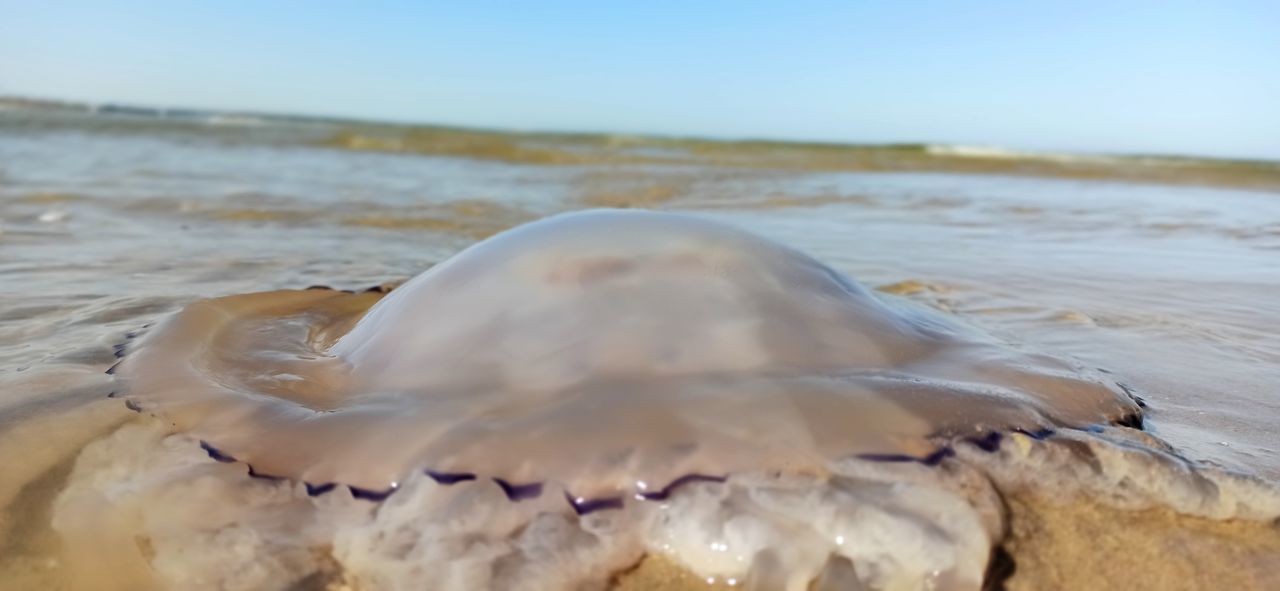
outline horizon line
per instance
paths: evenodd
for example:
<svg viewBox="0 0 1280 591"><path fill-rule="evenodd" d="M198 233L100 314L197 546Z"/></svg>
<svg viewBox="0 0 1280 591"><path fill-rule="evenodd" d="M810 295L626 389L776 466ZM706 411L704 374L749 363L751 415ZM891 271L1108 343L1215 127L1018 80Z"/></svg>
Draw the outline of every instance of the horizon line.
<svg viewBox="0 0 1280 591"><path fill-rule="evenodd" d="M1280 158L1223 156L1169 152L1116 152L1085 150L1047 150L1012 148L1002 145L939 141L910 141L862 142L847 140L816 139L757 136L690 135L658 132L629 132L606 130L516 128L495 126L443 123L360 116L231 108L198 107L126 101L72 99L10 93L0 93L0 107L6 103L28 103L33 106L81 110L96 114L101 107L116 107L126 110L109 114L130 115L129 110L135 110L134 115L166 118L168 112L202 115L236 115L283 121L306 121L318 123L342 123L377 126L430 128L502 135L519 135L623 137L686 141L703 141L731 144L747 144L754 143L859 148L915 148L956 157L1024 157L1050 159L1066 159L1113 158L1139 160L1184 161L1208 161L1226 163L1280 165ZM144 111L156 112L152 116Z"/></svg>

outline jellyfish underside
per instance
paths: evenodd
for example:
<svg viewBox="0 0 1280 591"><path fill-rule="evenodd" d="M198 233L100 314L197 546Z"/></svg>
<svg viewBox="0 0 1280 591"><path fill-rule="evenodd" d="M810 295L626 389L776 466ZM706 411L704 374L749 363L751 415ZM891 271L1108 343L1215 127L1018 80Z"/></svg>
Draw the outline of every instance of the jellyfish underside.
<svg viewBox="0 0 1280 591"><path fill-rule="evenodd" d="M1010 347L937 313L869 291L803 253L727 225L675 214L605 210L555 216L505 232L473 246L390 291L287 290L223 297L194 303L132 343L115 372L132 407L158 415L205 442L212 455L249 464L255 474L296 479L325 491L330 484L386 495L416 471L441 479L491 478L513 488L553 481L576 497L609 499L657 490L692 475L713 476L764 470L822 475L829 462L846 457L927 459L953 438L1121 421L1138 413L1137 405L1120 389L1064 361Z"/></svg>

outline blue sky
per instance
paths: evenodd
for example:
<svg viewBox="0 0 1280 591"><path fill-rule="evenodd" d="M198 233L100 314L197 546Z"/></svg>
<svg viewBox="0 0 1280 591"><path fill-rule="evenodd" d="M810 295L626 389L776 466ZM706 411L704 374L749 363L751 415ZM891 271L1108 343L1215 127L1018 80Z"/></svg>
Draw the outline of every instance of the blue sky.
<svg viewBox="0 0 1280 591"><path fill-rule="evenodd" d="M506 128L873 142L927 141L1056 150L1181 153L1280 159L1280 2L983 2L953 1L629 2L242 2L40 2L0 0L0 94L331 115Z"/></svg>

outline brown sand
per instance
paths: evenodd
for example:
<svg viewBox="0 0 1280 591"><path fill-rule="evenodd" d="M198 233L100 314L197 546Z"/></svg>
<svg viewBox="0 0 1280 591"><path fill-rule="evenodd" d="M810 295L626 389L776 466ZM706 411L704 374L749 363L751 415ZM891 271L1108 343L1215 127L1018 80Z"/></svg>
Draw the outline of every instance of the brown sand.
<svg viewBox="0 0 1280 591"><path fill-rule="evenodd" d="M1006 584L1010 591L1040 589L1115 589L1164 591L1222 589L1280 590L1280 524L1234 520L1218 521L1180 515L1163 508L1137 511L1117 510L1086 502L1061 503L1029 497L1010 499L1012 533L1005 546L1013 557L1017 569Z"/></svg>
<svg viewBox="0 0 1280 591"><path fill-rule="evenodd" d="M715 591L734 588L722 582L710 584L704 579L690 572L664 556L654 555L646 558L633 570L623 573L619 576L612 587L612 591L643 591L657 589L680 591L686 590Z"/></svg>

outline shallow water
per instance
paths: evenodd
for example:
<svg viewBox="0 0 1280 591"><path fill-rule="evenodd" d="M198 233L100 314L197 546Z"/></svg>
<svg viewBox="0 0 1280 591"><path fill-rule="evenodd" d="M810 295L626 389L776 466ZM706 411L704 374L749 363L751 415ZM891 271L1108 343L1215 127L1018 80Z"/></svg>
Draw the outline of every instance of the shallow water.
<svg viewBox="0 0 1280 591"><path fill-rule="evenodd" d="M113 362L112 346L127 333L197 298L317 284L353 289L409 277L482 237L545 214L591 206L636 206L685 211L732 222L806 251L865 284L937 307L1017 345L1074 359L1108 372L1148 402L1146 427L1189 458L1280 480L1280 267L1280 194L1260 190L975 174L802 172L683 163L637 163L536 165L440 156L343 150L309 144L310 130L240 135L226 129L108 128L60 120L57 125L31 125L33 114L0 115L0 439L25 429L53 430L45 450L6 451L7 482L0 482L0 505L126 417L103 397L112 386L101 372Z"/></svg>

